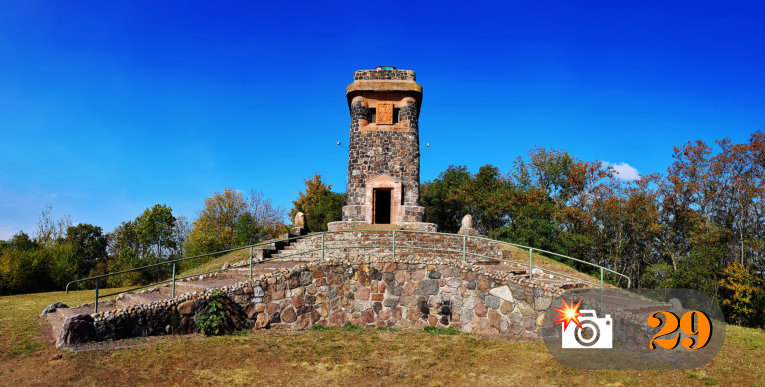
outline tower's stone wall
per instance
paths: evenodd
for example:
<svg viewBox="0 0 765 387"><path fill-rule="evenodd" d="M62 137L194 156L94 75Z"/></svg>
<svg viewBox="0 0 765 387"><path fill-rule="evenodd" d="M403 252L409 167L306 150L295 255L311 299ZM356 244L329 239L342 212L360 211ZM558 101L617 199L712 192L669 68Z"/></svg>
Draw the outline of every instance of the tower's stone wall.
<svg viewBox="0 0 765 387"><path fill-rule="evenodd" d="M419 205L420 175L418 121L423 88L415 82L415 71L384 68L355 71L354 82L348 86L347 93L351 118L348 171L347 204L343 209L343 222L373 224L373 189L381 187L394 189L390 224L422 223L424 208ZM372 121L371 110L380 106L392 107L394 116L390 124L382 124L383 120Z"/></svg>
<svg viewBox="0 0 765 387"><path fill-rule="evenodd" d="M409 70L405 70L393 69L389 70L381 69L375 69L371 70L359 70L354 73L354 80L405 80L416 81L415 71Z"/></svg>
<svg viewBox="0 0 765 387"><path fill-rule="evenodd" d="M360 121L366 121L369 114L369 109L361 98L355 98L351 106L351 126L348 171L348 204L344 210L344 220L359 221L366 221L368 201L366 186L366 181L381 175L387 175L401 182L403 198L401 200L404 210L402 222L421 222L424 209L419 204L419 189L420 185L419 174L419 138L417 129L419 112L416 102L410 99L399 110L399 122L408 121L408 130L364 130L360 126Z"/></svg>

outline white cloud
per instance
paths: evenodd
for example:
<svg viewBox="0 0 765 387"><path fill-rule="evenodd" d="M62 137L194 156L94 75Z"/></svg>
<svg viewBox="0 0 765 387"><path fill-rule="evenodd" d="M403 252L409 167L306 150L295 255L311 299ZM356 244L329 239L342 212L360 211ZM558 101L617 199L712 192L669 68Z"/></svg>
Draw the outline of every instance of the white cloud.
<svg viewBox="0 0 765 387"><path fill-rule="evenodd" d="M640 175L637 169L628 164L624 162L618 164L606 162L602 162L605 167L609 167L609 166L613 168L618 178L629 181L634 180L640 179Z"/></svg>

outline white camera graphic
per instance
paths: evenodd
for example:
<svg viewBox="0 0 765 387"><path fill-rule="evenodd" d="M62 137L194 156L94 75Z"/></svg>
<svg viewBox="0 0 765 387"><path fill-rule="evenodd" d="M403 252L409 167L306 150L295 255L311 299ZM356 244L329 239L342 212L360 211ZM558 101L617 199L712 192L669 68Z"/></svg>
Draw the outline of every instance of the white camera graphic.
<svg viewBox="0 0 765 387"><path fill-rule="evenodd" d="M611 317L608 313L602 318L597 318L597 312L593 310L581 310L582 315L578 318L582 328L573 323L569 323L567 328L562 325L562 335L561 344L562 348L580 349L583 348L612 348L613 342L612 332L613 328L613 322Z"/></svg>

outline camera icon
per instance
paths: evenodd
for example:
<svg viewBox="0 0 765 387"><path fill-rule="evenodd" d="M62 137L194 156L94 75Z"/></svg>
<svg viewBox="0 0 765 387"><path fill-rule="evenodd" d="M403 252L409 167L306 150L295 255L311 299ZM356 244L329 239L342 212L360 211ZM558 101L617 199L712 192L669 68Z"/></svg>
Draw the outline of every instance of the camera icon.
<svg viewBox="0 0 765 387"><path fill-rule="evenodd" d="M561 326L562 331L561 346L563 348L577 349L586 348L612 348L613 342L612 329L613 331L613 322L611 316L607 314L602 318L597 318L597 312L593 310L581 310L582 315L579 318L581 328L575 324L568 324L568 327Z"/></svg>

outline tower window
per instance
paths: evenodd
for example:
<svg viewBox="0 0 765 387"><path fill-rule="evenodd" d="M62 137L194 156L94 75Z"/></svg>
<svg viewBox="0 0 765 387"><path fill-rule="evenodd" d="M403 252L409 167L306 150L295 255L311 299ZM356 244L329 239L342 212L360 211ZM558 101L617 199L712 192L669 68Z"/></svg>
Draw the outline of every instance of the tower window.
<svg viewBox="0 0 765 387"><path fill-rule="evenodd" d="M377 123L377 109L375 108L369 108L368 111L368 116L367 118L369 123ZM400 108L393 108L392 111L392 124L395 124L399 122L400 120L399 121Z"/></svg>

